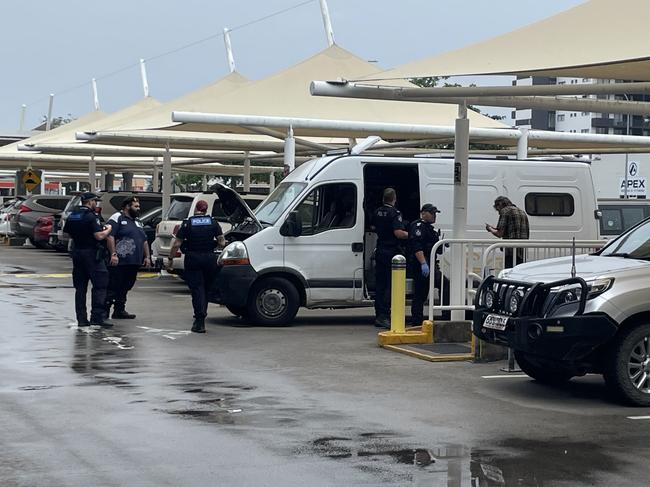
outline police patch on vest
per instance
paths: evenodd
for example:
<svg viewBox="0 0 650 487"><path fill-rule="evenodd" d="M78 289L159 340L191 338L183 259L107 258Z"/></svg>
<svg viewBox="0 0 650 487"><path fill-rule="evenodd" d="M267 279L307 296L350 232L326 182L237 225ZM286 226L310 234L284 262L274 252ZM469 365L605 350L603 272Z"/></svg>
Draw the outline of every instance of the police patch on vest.
<svg viewBox="0 0 650 487"><path fill-rule="evenodd" d="M212 223L212 218L210 217L195 217L191 219L191 224L193 225L200 226L211 225Z"/></svg>
<svg viewBox="0 0 650 487"><path fill-rule="evenodd" d="M80 213L73 213L68 216L68 220L72 220L74 221L81 220L82 218L82 214Z"/></svg>

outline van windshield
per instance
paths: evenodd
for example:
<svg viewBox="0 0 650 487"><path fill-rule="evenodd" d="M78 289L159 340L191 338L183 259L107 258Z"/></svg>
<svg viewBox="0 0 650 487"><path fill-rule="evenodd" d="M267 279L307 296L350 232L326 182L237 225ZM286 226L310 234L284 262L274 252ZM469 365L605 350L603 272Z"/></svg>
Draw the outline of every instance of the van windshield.
<svg viewBox="0 0 650 487"><path fill-rule="evenodd" d="M601 256L622 257L637 259L650 259L650 218L643 223L612 241L612 243L603 249L600 254Z"/></svg>
<svg viewBox="0 0 650 487"><path fill-rule="evenodd" d="M173 196L169 209L165 218L165 220L183 220L187 218L193 201L193 197L185 196Z"/></svg>
<svg viewBox="0 0 650 487"><path fill-rule="evenodd" d="M255 215L261 224L275 224L280 217L285 211L299 195L307 185L306 183L290 182L282 182L263 202L255 211Z"/></svg>

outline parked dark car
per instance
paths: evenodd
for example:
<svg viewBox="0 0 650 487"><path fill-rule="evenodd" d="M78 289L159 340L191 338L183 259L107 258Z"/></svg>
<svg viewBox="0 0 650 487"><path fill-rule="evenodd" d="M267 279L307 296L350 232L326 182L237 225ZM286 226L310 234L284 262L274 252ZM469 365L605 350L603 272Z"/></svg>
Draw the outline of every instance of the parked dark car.
<svg viewBox="0 0 650 487"><path fill-rule="evenodd" d="M26 199L21 205L15 218L16 226L16 234L28 237L33 241L34 233L34 228L39 218L61 213L68 203L72 196L45 195L33 195Z"/></svg>
<svg viewBox="0 0 650 487"><path fill-rule="evenodd" d="M158 224L162 221L162 207L153 208L153 209L141 215L140 220L143 225L146 236L150 247L153 243L156 237L156 228Z"/></svg>

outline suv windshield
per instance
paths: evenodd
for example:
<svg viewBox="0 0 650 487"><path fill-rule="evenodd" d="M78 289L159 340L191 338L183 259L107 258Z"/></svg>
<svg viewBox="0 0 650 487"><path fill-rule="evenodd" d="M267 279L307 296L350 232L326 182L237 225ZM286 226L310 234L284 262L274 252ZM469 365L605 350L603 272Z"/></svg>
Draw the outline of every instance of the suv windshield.
<svg viewBox="0 0 650 487"><path fill-rule="evenodd" d="M604 248L600 254L602 256L625 257L637 259L650 259L650 219L646 221L613 241L611 244Z"/></svg>
<svg viewBox="0 0 650 487"><path fill-rule="evenodd" d="M283 182L271 193L255 211L255 215L261 224L275 224L280 217L298 196L306 186L306 183L287 182Z"/></svg>
<svg viewBox="0 0 650 487"><path fill-rule="evenodd" d="M167 215L164 219L167 220L183 220L187 218L193 201L193 197L185 196L173 196Z"/></svg>

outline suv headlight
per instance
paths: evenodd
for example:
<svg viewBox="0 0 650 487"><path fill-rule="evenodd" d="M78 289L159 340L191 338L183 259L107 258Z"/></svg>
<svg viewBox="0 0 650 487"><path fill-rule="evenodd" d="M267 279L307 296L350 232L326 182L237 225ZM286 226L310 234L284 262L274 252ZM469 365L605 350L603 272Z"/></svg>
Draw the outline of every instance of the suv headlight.
<svg viewBox="0 0 650 487"><path fill-rule="evenodd" d="M217 261L219 265L223 266L232 265L249 265L250 263L246 247L243 242L235 241L225 247Z"/></svg>
<svg viewBox="0 0 650 487"><path fill-rule="evenodd" d="M587 283L589 290L587 299L591 299L596 297L604 293L611 288L615 278L604 278L592 281L588 281Z"/></svg>

